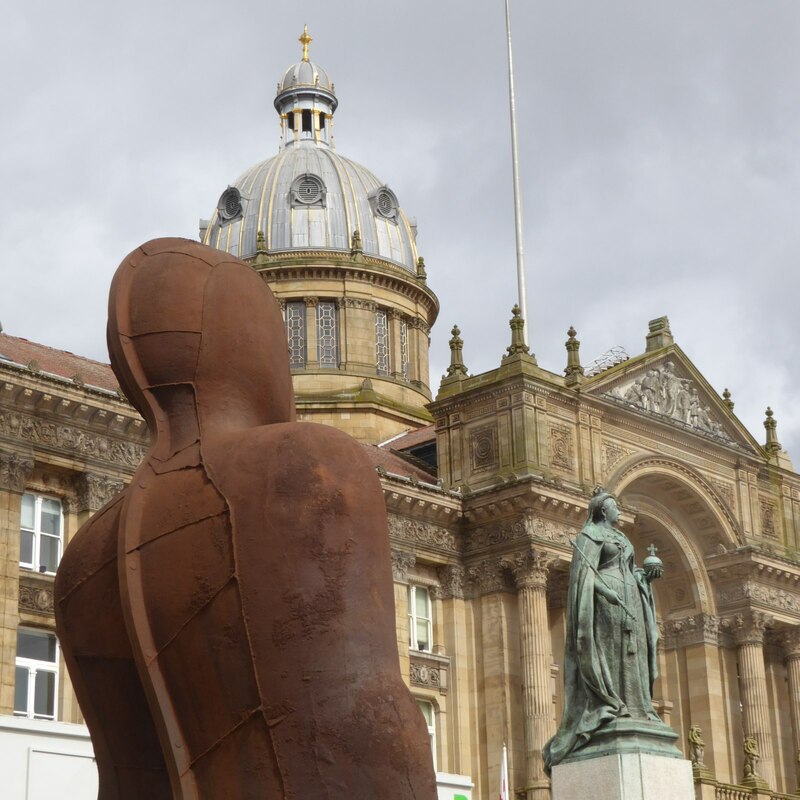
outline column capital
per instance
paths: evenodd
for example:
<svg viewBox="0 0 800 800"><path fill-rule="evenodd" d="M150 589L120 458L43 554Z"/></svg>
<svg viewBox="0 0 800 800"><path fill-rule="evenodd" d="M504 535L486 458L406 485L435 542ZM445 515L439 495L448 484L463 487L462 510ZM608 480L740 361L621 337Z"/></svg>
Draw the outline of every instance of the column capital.
<svg viewBox="0 0 800 800"><path fill-rule="evenodd" d="M766 629L772 625L773 619L770 615L760 612L750 610L736 615L731 619L731 629L736 645L754 644L763 645Z"/></svg>
<svg viewBox="0 0 800 800"><path fill-rule="evenodd" d="M317 307L319 300L319 298L315 296L305 296L302 301L309 307Z"/></svg>
<svg viewBox="0 0 800 800"><path fill-rule="evenodd" d="M76 508L77 512L87 511L95 512L101 508L122 490L125 486L124 482L105 476L88 473L83 473L75 477L74 481L77 497Z"/></svg>
<svg viewBox="0 0 800 800"><path fill-rule="evenodd" d="M503 567L499 558L489 558L467 568L467 575L469 582L473 585L477 595L482 595L505 590L507 588L503 573Z"/></svg>
<svg viewBox="0 0 800 800"><path fill-rule="evenodd" d="M510 570L514 577L516 585L519 589L526 588L534 588L544 591L546 588L549 569L555 558L542 550L532 548L503 558L503 566Z"/></svg>
<svg viewBox="0 0 800 800"><path fill-rule="evenodd" d="M778 639L781 645L784 655L785 661L794 661L800 659L800 627L797 627L778 632Z"/></svg>
<svg viewBox="0 0 800 800"><path fill-rule="evenodd" d="M445 565L437 569L437 574L439 578L439 582L438 593L440 598L444 600L451 599L463 599L464 595L464 585L466 577L466 571L464 567L459 565Z"/></svg>
<svg viewBox="0 0 800 800"><path fill-rule="evenodd" d="M416 555L412 552L392 548L391 553L392 571L394 580L403 583L408 583L408 571L415 566L416 560Z"/></svg>
<svg viewBox="0 0 800 800"><path fill-rule="evenodd" d="M24 491L26 483L33 471L34 465L34 457L11 452L13 453L0 453L0 489L21 493Z"/></svg>

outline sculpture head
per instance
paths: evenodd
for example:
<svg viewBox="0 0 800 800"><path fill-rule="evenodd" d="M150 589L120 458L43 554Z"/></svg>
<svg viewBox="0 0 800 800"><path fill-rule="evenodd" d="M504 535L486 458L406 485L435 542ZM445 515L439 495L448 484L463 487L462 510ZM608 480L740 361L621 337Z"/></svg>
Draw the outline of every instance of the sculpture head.
<svg viewBox="0 0 800 800"><path fill-rule="evenodd" d="M610 524L615 524L619 519L619 512L616 500L612 494L603 490L598 488L589 503L588 512L588 519L596 523L606 521Z"/></svg>
<svg viewBox="0 0 800 800"><path fill-rule="evenodd" d="M241 260L193 241L172 238L148 241L126 257L117 269L110 288L107 336L112 367L126 395L146 419L156 438L167 430L176 414L188 417L190 410L200 427L213 416L231 425L254 425L293 420L294 404L284 327L279 308L263 280Z"/></svg>

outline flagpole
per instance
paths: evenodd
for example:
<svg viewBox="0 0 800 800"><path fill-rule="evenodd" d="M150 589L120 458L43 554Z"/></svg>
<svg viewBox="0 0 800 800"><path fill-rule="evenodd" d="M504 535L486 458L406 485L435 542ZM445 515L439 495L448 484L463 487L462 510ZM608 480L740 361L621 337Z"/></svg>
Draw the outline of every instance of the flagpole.
<svg viewBox="0 0 800 800"><path fill-rule="evenodd" d="M505 11L507 38L509 85L509 97L511 132L512 164L514 201L518 298L518 303L525 325L523 329L524 343L528 345L528 332L529 322L527 312L522 223L522 207L519 174L516 121L516 113L514 84L509 0L505 0Z"/></svg>

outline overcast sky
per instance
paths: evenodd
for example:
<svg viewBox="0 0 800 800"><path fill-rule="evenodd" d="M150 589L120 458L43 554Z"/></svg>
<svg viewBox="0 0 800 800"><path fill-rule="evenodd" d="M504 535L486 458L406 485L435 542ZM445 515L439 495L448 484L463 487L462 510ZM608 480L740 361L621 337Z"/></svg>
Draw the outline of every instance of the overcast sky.
<svg viewBox="0 0 800 800"><path fill-rule="evenodd" d="M276 82L301 53L297 39L306 21L313 39L310 55L333 75L339 100L335 132L338 151L371 169L395 191L406 213L419 221L418 245L443 310L433 332L431 376L434 392L447 363L449 330L457 321L465 341L465 360L473 373L493 368L509 342L508 320L516 291L503 0L374 2L229 2L28 2L5 7L0 32L0 319L6 332L105 361L105 302L110 276L125 254L145 240L170 234L196 238L199 217L210 217L221 191L249 166L277 152L278 120L272 104ZM800 467L799 319L800 191L800 2L796 0L676 0L666 3L643 0L512 0L531 345L543 367L562 372L567 327L577 327L584 364L616 344L640 354L650 318L668 314L676 340L718 392L729 386L741 420L762 443L764 408L774 408L780 439Z"/></svg>

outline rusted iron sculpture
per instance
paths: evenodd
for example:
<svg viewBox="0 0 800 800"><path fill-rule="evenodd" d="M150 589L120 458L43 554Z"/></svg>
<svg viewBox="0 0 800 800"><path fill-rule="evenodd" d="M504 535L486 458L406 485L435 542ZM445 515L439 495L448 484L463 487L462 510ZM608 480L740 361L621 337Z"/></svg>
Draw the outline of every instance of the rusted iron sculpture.
<svg viewBox="0 0 800 800"><path fill-rule="evenodd" d="M68 547L56 579L57 626L69 671L94 744L100 779L99 800L283 798L434 800L436 789L426 727L399 673L387 521L380 483L360 445L331 427L296 422L284 327L278 306L262 279L240 260L193 242L164 238L144 244L121 262L110 291L108 337L112 365L124 391L151 427L152 446L128 487L82 527Z"/></svg>

